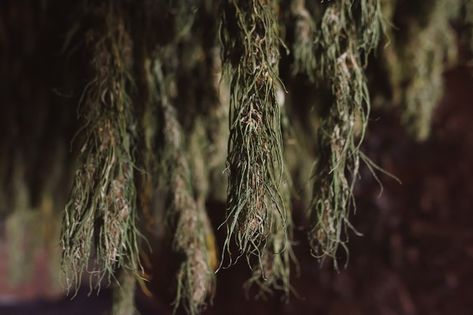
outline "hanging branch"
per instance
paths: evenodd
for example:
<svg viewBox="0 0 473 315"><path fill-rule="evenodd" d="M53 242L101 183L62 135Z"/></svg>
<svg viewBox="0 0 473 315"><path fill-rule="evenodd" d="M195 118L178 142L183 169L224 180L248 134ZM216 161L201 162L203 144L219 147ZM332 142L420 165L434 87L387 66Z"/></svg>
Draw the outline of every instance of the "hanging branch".
<svg viewBox="0 0 473 315"><path fill-rule="evenodd" d="M349 222L349 211L353 204L353 189L358 173L360 154L360 146L364 136L369 110L369 95L361 57L362 53L368 53L376 46L381 18L378 0L369 0L356 4L350 0L343 0L323 5L324 11L318 26L321 31L315 43L320 66L318 77L322 87L327 86L333 101L325 114L322 113L320 129L318 133L318 157L316 161L314 172L313 195L309 213L313 223L309 236L313 256L322 259L332 257L337 268L336 252L341 245L347 253L347 227L352 227Z"/></svg>
<svg viewBox="0 0 473 315"><path fill-rule="evenodd" d="M64 215L61 241L63 252L62 264L65 272L68 285L75 284L78 288L83 270L89 271L92 282L94 276L98 281L96 285L100 286L100 280L105 277L111 278L115 269L120 267L135 273L140 269L138 253L138 232L136 226L136 217L133 150L135 141L135 125L132 106L127 91L131 83L129 75L131 60L131 40L125 28L124 11L114 2L108 2L91 9L98 20L99 25L87 35L87 42L92 49L91 69L94 77L88 84L84 93L81 113L84 120L85 140L81 150L69 203L67 204ZM91 257L94 261L91 269L86 268ZM97 240L96 246L93 239Z"/></svg>
<svg viewBox="0 0 473 315"><path fill-rule="evenodd" d="M225 222L227 233L223 255L228 254L232 263L231 243L235 241L240 256L245 255L249 263L250 257L256 257L259 261L267 243L268 237L273 233L275 221L281 223L279 229L285 230L287 218L280 190L284 170L280 115L280 109L276 101L276 89L279 83L278 70L280 40L278 34L278 30L275 1L252 0L247 2L229 1L224 8L221 35L225 73L230 77L230 134L227 163L229 173L228 208Z"/></svg>

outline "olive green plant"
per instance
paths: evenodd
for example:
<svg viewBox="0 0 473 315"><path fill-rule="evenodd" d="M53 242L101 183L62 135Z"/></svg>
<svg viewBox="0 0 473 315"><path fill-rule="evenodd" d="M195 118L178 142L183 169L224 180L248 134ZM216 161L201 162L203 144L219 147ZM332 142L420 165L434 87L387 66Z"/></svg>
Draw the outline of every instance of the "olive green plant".
<svg viewBox="0 0 473 315"><path fill-rule="evenodd" d="M185 142L183 138L182 129L178 120L176 110L172 105L168 90L173 83L172 76L167 76L163 73L161 62L156 59L154 65L154 82L157 94L157 100L162 114L164 146L162 150L164 167L167 175L167 182L170 192L170 201L167 215L173 228L173 248L182 258L177 275L177 294L175 302L175 309L181 306L190 314L198 314L213 296L215 284L214 272L211 265L212 261L212 251L208 239L214 237L201 199L196 200L192 178L197 172L192 173L191 164L186 156Z"/></svg>
<svg viewBox="0 0 473 315"><path fill-rule="evenodd" d="M276 91L280 82L278 71L280 40L276 13L277 1L261 1L256 0L247 2L237 1L230 1L224 5L221 32L222 52L225 74L230 80L230 129L227 164L229 180L228 187L228 209L224 224L227 230L227 237L225 241L223 255L228 254L231 265L239 256L245 256L251 266L253 256L260 260L270 237L275 229L275 225L279 222L278 230L285 230L287 220L285 206L280 188L284 180L284 170L281 125L281 110L276 101ZM236 244L238 253L235 259L232 253L232 244Z"/></svg>
<svg viewBox="0 0 473 315"><path fill-rule="evenodd" d="M353 191L360 164L360 148L365 132L370 106L367 82L364 72L364 66L367 56L376 46L383 27L380 5L377 0L361 1L340 0L336 2L320 4L322 15L317 27L321 30L315 40L315 48L318 62L316 72L322 90L326 88L332 102L323 108L317 139L318 147L318 154L314 169L313 196L309 213L313 224L309 236L313 255L321 259L331 257L337 267L337 250L341 245L348 254L346 243L348 239L349 213L354 204Z"/></svg>
<svg viewBox="0 0 473 315"><path fill-rule="evenodd" d="M84 271L88 272L92 281L99 286L103 278L111 279L115 270L120 267L135 272L140 272L138 245L139 234L136 225L136 191L134 181L135 167L133 154L135 139L135 122L131 100L128 94L128 90L132 84L130 75L131 65L131 39L126 29L123 9L111 1L89 8L101 25L88 33L87 46L91 48L93 57L90 63L92 78L84 92L81 107L82 118L84 122L83 133L84 142L82 146L69 202L66 207L63 222L61 241L63 252L63 265L68 285L78 286Z"/></svg>

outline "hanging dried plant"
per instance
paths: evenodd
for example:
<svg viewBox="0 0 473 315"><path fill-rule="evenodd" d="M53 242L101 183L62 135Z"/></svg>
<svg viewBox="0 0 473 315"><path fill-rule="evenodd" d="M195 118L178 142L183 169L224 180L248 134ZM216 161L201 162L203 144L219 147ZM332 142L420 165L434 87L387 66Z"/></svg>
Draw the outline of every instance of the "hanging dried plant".
<svg viewBox="0 0 473 315"><path fill-rule="evenodd" d="M287 219L286 223L278 222L278 217L274 223L274 232L268 238L268 244L264 249L261 259L258 263L254 265L251 278L245 284L245 288L249 294L251 288L255 286L257 290L256 298L266 299L274 294L276 291L282 293L283 300L288 301L292 290L290 282L291 270L291 263L296 261L294 255L291 242L293 238L292 223L290 210L290 187L288 182L284 182L286 183L280 187L284 198L286 212L285 216ZM282 229L283 225L287 228Z"/></svg>
<svg viewBox="0 0 473 315"><path fill-rule="evenodd" d="M238 247L238 257L244 255L249 261L252 256L260 259L267 244L268 237L273 234L275 221L281 223L281 229L285 230L287 220L284 202L280 192L284 167L283 162L280 109L276 101L276 89L279 83L278 70L280 40L278 34L277 13L277 1L254 1L244 2L238 1L229 1L224 8L221 35L223 50L224 69L230 80L230 134L227 163L229 172L228 207L225 223L227 230L227 238L224 245L224 253L229 255L232 263L232 242Z"/></svg>
<svg viewBox="0 0 473 315"><path fill-rule="evenodd" d="M402 112L402 121L411 135L419 141L426 140L430 133L431 122L433 114L443 95L443 72L457 61L457 46L454 31L448 22L459 15L460 1L454 0L437 0L433 1L421 1L409 3L403 12L394 12L395 6L388 3L384 4L390 14L386 17L391 20L391 25L388 29L389 42L382 54L390 84L391 96L391 102L396 105L400 105ZM396 32L394 28L403 28L405 32Z"/></svg>
<svg viewBox="0 0 473 315"><path fill-rule="evenodd" d="M332 100L325 113L321 113L320 129L318 133L318 154L314 171L313 198L309 213L313 223L309 236L313 255L321 259L328 257L334 258L335 267L337 265L337 251L340 245L347 251L347 227L351 227L349 220L350 209L353 205L353 187L358 174L360 154L360 146L364 136L369 110L369 98L367 84L364 73L362 55L370 52L375 46L381 30L381 16L378 0L356 2L345 0L321 5L324 11L318 27L322 30L316 40L316 45L319 68L318 77L322 87L327 87Z"/></svg>
<svg viewBox="0 0 473 315"><path fill-rule="evenodd" d="M94 77L88 84L84 94L81 112L84 121L85 141L81 149L79 165L76 172L70 200L65 209L61 241L63 252L63 265L68 285L79 285L82 274L86 269L99 285L102 278L106 277L110 278L118 267L137 272L140 268L138 253L138 232L136 226L136 194L134 180L134 164L133 151L135 139L135 124L131 102L127 92L131 83L129 75L131 64L131 40L126 29L123 9L111 1L90 8L97 19L100 26L95 28L87 36L87 42L92 51L91 69ZM93 263L89 269L88 262L92 257Z"/></svg>
<svg viewBox="0 0 473 315"><path fill-rule="evenodd" d="M212 250L209 246L208 237L214 238L205 210L194 197L194 192L191 179L191 171L185 149L185 145L180 124L175 109L171 104L168 89L172 83L172 76L168 77L164 76L159 60L155 60L154 73L154 83L156 88L159 105L162 111L164 147L162 151L164 155L164 163L168 180L170 199L167 215L172 223L173 231L173 248L181 257L182 261L179 267L177 277L177 294L175 302L175 309L181 306L190 314L197 314L205 307L207 302L212 299L215 285L214 272L212 268Z"/></svg>
<svg viewBox="0 0 473 315"><path fill-rule="evenodd" d="M292 46L293 62L293 71L295 74L302 73L308 75L312 82L316 79L314 76L316 69L316 59L314 47L315 35L315 23L309 11L305 5L305 0L292 0L290 8L293 21L294 33L294 41Z"/></svg>

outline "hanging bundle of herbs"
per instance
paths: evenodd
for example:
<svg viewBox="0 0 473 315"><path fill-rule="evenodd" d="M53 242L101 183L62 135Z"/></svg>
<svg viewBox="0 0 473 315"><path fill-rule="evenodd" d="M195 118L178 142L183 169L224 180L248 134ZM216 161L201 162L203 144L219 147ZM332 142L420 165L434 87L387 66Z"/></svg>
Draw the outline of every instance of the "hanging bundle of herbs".
<svg viewBox="0 0 473 315"><path fill-rule="evenodd" d="M278 33L277 14L277 1L230 1L224 7L221 34L224 66L230 82L230 131L227 163L229 176L228 199L228 208L225 224L228 231L223 251L231 255L233 241L238 249L237 257L244 255L249 261L253 256L260 260L267 243L268 238L273 232L277 221L281 224L277 229L285 229L287 222L285 206L280 190L283 179L284 166L283 161L280 109L276 101L276 91L280 82L278 71L280 39Z"/></svg>
<svg viewBox="0 0 473 315"><path fill-rule="evenodd" d="M318 133L318 154L314 171L313 196L309 212L313 223L309 236L313 253L317 258L332 257L337 264L336 256L339 245L345 249L348 235L347 227L351 227L349 220L349 213L353 204L353 190L358 174L361 153L360 148L364 135L370 107L367 81L364 72L364 62L371 50L375 48L382 31L381 11L377 0L363 1L350 1L346 0L321 5L322 13L319 24L320 32L315 40L315 48L318 58L318 66L316 73L322 89L327 89L329 103L322 109L320 127Z"/></svg>
<svg viewBox="0 0 473 315"><path fill-rule="evenodd" d="M75 174L70 200L66 207L63 222L61 241L63 252L63 264L69 285L79 285L82 272L86 271L100 283L103 277L110 278L118 267L137 272L140 268L138 248L138 234L136 226L136 191L134 181L135 168L133 154L135 139L135 122L132 105L128 93L132 83L130 75L131 65L131 39L126 28L123 8L112 2L106 2L90 9L98 21L98 26L88 33L87 45L92 51L91 68L92 78L85 89L80 110L84 121L84 143L80 151L79 164ZM94 260L89 266L89 259Z"/></svg>

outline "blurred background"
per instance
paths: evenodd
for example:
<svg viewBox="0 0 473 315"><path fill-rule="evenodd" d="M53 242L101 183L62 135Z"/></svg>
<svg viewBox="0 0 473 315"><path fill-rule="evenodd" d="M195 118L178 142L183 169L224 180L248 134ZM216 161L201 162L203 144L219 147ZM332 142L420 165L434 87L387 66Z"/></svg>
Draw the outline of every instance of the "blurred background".
<svg viewBox="0 0 473 315"><path fill-rule="evenodd" d="M401 184L386 176L380 175L383 191L365 166L361 168L361 177L356 189L357 211L352 217L353 224L363 236L351 236L349 245L350 253L348 266L337 272L329 261L321 266L309 255L305 231L297 227L302 225L303 218L295 217L296 239L295 251L299 259L299 271L294 270L293 283L295 293L288 304L281 302L277 295L269 301L256 301L246 298L242 286L250 274L244 264L239 264L228 270L221 270L217 277L217 291L213 306L204 314L312 314L345 315L349 314L412 315L466 315L473 312L473 78L470 67L459 65L445 72L445 92L442 102L435 111L431 137L420 143L411 139L400 125L399 113L394 110L375 109L371 115L364 151L371 159L401 180ZM58 235L53 225L45 228L37 225L37 218L29 217L17 219L28 227L24 237L16 241L7 238L9 228L14 228L17 221L9 219L0 212L0 315L104 314L111 306L110 289L103 288L98 296L95 291L90 295L87 287L81 289L75 298L67 297L58 276L58 265L51 264L49 257L57 254L59 246L51 246L44 240ZM52 21L44 21L44 16L35 14L37 8L19 5L9 7L9 13L0 12L0 45L7 43L15 47L0 46L0 96L2 121L7 121L6 99L12 107L25 103L32 108L42 105L34 102L43 92L61 110L66 99L71 105L76 103L78 95L64 90L57 92L54 87L64 83L63 70L64 64L58 61L63 35L53 31L61 28L60 8L54 11L59 16L48 16ZM150 257L154 274L147 290L137 287L137 306L142 315L153 314L171 314L173 296L172 277L169 272L172 268L172 260L157 254ZM215 227L222 221L225 204L209 203L208 208ZM0 137L5 140L17 131L2 123ZM38 118L32 109L30 116L24 116L23 127L30 128ZM31 37L21 23L36 23L37 36ZM15 261L28 261L27 269L19 265L14 275L11 268ZM30 242L39 242L35 254L27 251ZM36 77L36 85L28 85L26 77ZM38 147L47 147L48 143L38 139ZM63 118L64 125L75 123ZM59 109L56 119L63 119Z"/></svg>

